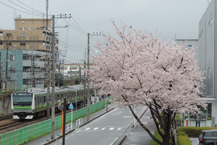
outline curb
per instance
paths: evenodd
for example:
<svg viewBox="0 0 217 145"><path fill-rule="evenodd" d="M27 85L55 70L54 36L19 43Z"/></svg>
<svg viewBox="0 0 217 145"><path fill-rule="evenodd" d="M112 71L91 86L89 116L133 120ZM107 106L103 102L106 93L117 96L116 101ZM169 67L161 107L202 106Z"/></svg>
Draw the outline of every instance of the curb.
<svg viewBox="0 0 217 145"><path fill-rule="evenodd" d="M78 128L80 128L85 125L96 119L109 112L115 109L116 108L113 108L109 110L108 111L103 113L98 116L97 116L86 122L79 126ZM47 145L52 143L58 140L59 139L61 139L63 135L61 135L59 136L54 139L52 139L52 140L45 143L42 145ZM65 135L69 135L68 134L75 131L75 129L73 129L65 133Z"/></svg>
<svg viewBox="0 0 217 145"><path fill-rule="evenodd" d="M120 139L120 140L117 144L117 145L121 145L127 137L130 132L130 130L127 134L122 137L122 139ZM138 118L141 119L144 114L145 114L148 109L148 108L141 114L142 115ZM132 124L131 129L134 128L134 124L133 126Z"/></svg>

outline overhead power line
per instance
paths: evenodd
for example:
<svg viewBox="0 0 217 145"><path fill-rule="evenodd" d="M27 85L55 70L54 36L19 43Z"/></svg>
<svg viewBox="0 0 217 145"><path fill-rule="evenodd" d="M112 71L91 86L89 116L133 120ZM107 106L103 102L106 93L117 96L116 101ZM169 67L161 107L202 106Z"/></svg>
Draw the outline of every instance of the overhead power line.
<svg viewBox="0 0 217 145"><path fill-rule="evenodd" d="M21 12L32 15L36 16L40 16L42 15L36 14L35 14L23 11L10 6L2 2L0 2L2 4L8 7Z"/></svg>
<svg viewBox="0 0 217 145"><path fill-rule="evenodd" d="M69 44L68 44L65 42L59 39L58 40L64 44L77 49L86 49L84 48L73 46Z"/></svg>
<svg viewBox="0 0 217 145"><path fill-rule="evenodd" d="M70 26L76 31L81 34L82 34L86 35L87 34L81 31L82 30L77 29L75 25L73 24L75 26L73 26L65 19L64 19L66 23Z"/></svg>
<svg viewBox="0 0 217 145"><path fill-rule="evenodd" d="M83 51L74 49L70 47L67 47L69 49L79 52L85 52ZM59 43L61 45L65 47L67 46L66 45Z"/></svg>
<svg viewBox="0 0 217 145"><path fill-rule="evenodd" d="M10 0L7 0L10 2L19 7L23 9L31 12L30 10L23 7L15 3ZM45 13L39 12L35 12L34 13L39 14L43 14Z"/></svg>
<svg viewBox="0 0 217 145"><path fill-rule="evenodd" d="M77 25L80 29L81 30L85 33L87 34L87 32L83 29L82 29L78 23L77 23L73 17L72 18L73 20ZM69 19L71 23L74 23L70 20L72 19Z"/></svg>
<svg viewBox="0 0 217 145"><path fill-rule="evenodd" d="M32 10L36 11L40 13L44 13L42 12L32 8L29 6L18 0L16 0L25 6L31 9Z"/></svg>

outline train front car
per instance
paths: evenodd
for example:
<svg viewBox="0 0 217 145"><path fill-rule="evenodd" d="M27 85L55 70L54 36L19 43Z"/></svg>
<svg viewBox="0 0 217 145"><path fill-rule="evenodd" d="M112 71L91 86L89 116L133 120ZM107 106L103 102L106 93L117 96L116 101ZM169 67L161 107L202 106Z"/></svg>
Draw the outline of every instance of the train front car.
<svg viewBox="0 0 217 145"><path fill-rule="evenodd" d="M27 119L33 119L34 115L32 111L33 101L33 95L34 95L33 93L23 92L16 92L18 93L13 93L11 96L11 106L13 114L13 119L18 119L22 120Z"/></svg>

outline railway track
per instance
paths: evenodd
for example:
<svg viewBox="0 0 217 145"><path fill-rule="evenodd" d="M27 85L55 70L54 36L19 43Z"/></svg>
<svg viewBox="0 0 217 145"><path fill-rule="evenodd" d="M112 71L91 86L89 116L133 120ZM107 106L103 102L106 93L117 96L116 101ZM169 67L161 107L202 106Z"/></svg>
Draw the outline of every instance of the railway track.
<svg viewBox="0 0 217 145"><path fill-rule="evenodd" d="M9 128L14 127L16 126L24 123L24 121L21 122L21 121L17 122L1 125L3 126L0 126L0 130L4 130ZM25 120L25 122L26 122L26 121Z"/></svg>
<svg viewBox="0 0 217 145"><path fill-rule="evenodd" d="M0 117L0 121L1 121L12 118L12 114L8 114L10 115L7 115Z"/></svg>
<svg viewBox="0 0 217 145"><path fill-rule="evenodd" d="M25 126L40 122L48 119L46 118L48 117L44 116L34 119L30 120L22 120L24 121L15 120L13 121L12 119L12 115L10 115L10 117L9 117L9 114L7 117L6 116L0 118L0 122L5 122L1 124L0 129L0 134L1 134L14 130L21 128ZM11 121L9 124L7 120L7 123L4 118L7 118L8 117L10 118L11 118L12 123ZM58 116L62 115L62 112L57 112L55 116L57 117ZM78 105L77 109L81 109L83 107L79 106ZM71 111L71 110L67 110L66 113L72 112Z"/></svg>

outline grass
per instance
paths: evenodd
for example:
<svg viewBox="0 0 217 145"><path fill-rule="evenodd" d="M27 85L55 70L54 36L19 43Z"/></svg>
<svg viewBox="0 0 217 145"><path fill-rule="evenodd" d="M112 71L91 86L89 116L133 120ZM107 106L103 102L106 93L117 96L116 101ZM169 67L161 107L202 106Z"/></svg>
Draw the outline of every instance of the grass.
<svg viewBox="0 0 217 145"><path fill-rule="evenodd" d="M163 142L163 140L158 132L158 130L156 129L154 134L155 138L156 138L161 141ZM152 139L152 140L150 145L160 145ZM163 134L164 134L164 130L162 129L160 129Z"/></svg>

